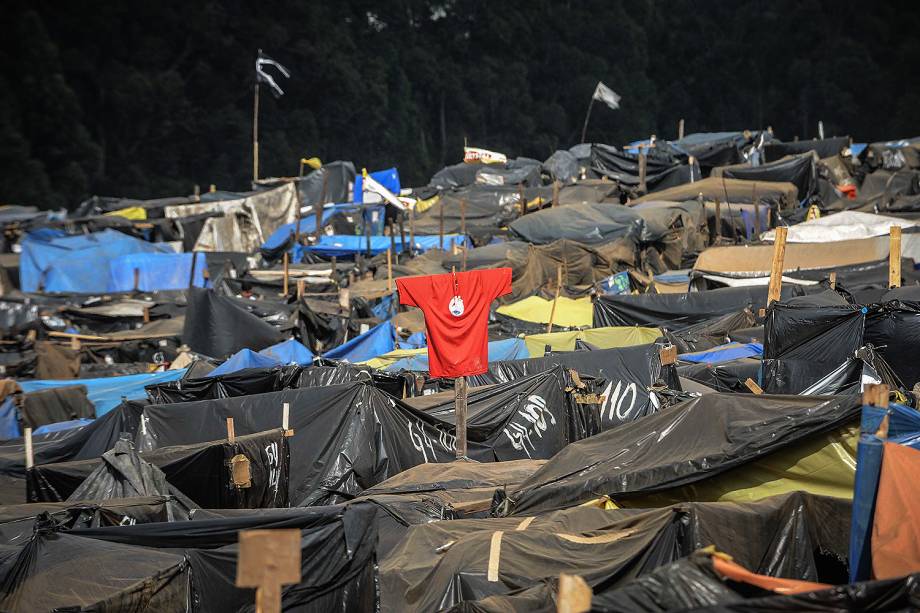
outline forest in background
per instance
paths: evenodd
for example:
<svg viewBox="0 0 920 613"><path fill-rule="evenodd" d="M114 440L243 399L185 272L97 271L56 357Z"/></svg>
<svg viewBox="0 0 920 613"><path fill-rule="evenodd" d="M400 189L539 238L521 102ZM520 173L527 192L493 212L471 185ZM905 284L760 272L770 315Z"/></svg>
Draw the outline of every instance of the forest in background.
<svg viewBox="0 0 920 613"><path fill-rule="evenodd" d="M505 0L278 2L160 0L155 2L85 0L81 2L18 3L4 10L5 31L0 40L0 203L71 208L91 194L147 198L189 194L195 184L231 190L249 189L254 63L258 48L291 69L292 77L280 83L287 94L277 100L263 90L260 121L261 176L296 175L300 158L347 159L372 170L396 165L406 185L424 184L436 169L461 160L463 143L541 160L578 142L586 108L596 83L601 80L623 97L618 111L595 106L587 140L617 144L652 135L675 139L679 119L685 118L687 132L772 128L780 139L813 138L822 119L827 136L848 134L862 142L920 135L919 3L871 3L836 0L660 0Z"/></svg>

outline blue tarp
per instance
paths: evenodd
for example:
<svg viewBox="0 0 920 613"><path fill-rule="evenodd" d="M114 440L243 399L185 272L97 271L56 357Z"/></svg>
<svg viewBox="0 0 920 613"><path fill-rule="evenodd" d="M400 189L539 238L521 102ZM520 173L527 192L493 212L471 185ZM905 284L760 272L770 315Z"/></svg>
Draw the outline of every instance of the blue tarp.
<svg viewBox="0 0 920 613"><path fill-rule="evenodd" d="M20 262L20 278L22 290L28 292L38 291L40 282L46 292L103 293L117 290L111 289L111 262L120 256L139 253L176 253L169 245L151 243L108 229L101 232L84 235L65 236L61 231L45 230L30 233L21 241L22 251ZM128 271L132 278L128 291L133 287L133 271ZM189 279L186 274L185 286Z"/></svg>
<svg viewBox="0 0 920 613"><path fill-rule="evenodd" d="M322 355L327 358L343 360L354 363L368 360L395 350L395 329L390 321L385 321L364 333Z"/></svg>
<svg viewBox="0 0 920 613"><path fill-rule="evenodd" d="M524 339L517 338L488 342L488 362L522 359L531 357L527 349ZM421 354L404 358L388 366L383 370L394 372L402 370L417 371L429 371L428 353Z"/></svg>
<svg viewBox="0 0 920 613"><path fill-rule="evenodd" d="M396 167L369 173L370 177L372 178L395 195L399 195L401 188L399 176ZM359 174L355 177L354 190L354 201L359 203L364 201L363 194L363 176Z"/></svg>
<svg viewBox="0 0 920 613"><path fill-rule="evenodd" d="M390 319L396 315L396 303L394 294L390 294L380 298L372 308L372 313L377 319L384 320Z"/></svg>
<svg viewBox="0 0 920 613"><path fill-rule="evenodd" d="M321 256L330 257L334 256L341 257L351 256L357 253L367 253L367 238L363 236L339 235L322 235L318 243L305 247L305 250ZM415 238L415 251L425 251L439 247L440 241L440 236L417 236ZM391 246L391 237L375 235L370 237L371 241L371 254L374 255L386 252ZM450 250L453 245L471 247L468 237L456 234L445 234L444 239L444 250ZM397 253L401 253L403 248L400 237L397 237L395 243Z"/></svg>
<svg viewBox="0 0 920 613"><path fill-rule="evenodd" d="M268 368L279 365L282 363L276 358L254 352L248 348L244 348L230 356L227 360L210 372L207 376L212 377L220 375L224 375L248 368Z"/></svg>
<svg viewBox="0 0 920 613"><path fill-rule="evenodd" d="M741 358L762 357L763 353L763 345L759 343L728 343L703 351L690 353L680 354L679 358L683 361L698 363L721 363Z"/></svg>
<svg viewBox="0 0 920 613"><path fill-rule="evenodd" d="M0 440L17 438L21 436L19 425L17 418L17 412L13 396L9 395L0 405Z"/></svg>
<svg viewBox="0 0 920 613"><path fill-rule="evenodd" d="M401 348L410 348L415 349L422 348L427 346L427 340L425 332L415 332L405 341L400 343Z"/></svg>
<svg viewBox="0 0 920 613"><path fill-rule="evenodd" d="M290 339L266 348L259 352L262 355L275 359L281 365L291 364L308 365L312 363L315 355L305 346L294 339Z"/></svg>
<svg viewBox="0 0 920 613"><path fill-rule="evenodd" d="M889 415L888 441L920 448L920 413L913 409L897 404L891 404L888 410L869 406L863 406L860 426L861 434L857 450L857 465L855 478L849 549L850 571L850 582L870 579L872 567L870 535L874 513L885 439L875 436L885 415Z"/></svg>
<svg viewBox="0 0 920 613"><path fill-rule="evenodd" d="M81 385L86 386L89 400L94 404L97 418L102 416L120 404L123 398L130 400L137 400L146 398L145 386L173 381L182 377L186 369L178 369L161 372L87 379L47 380L23 380L18 382L23 391L27 393L65 386Z"/></svg>
<svg viewBox="0 0 920 613"><path fill-rule="evenodd" d="M48 424L38 427L33 431L33 435L36 436L85 426L93 422L94 420L87 418L78 419Z"/></svg>
<svg viewBox="0 0 920 613"><path fill-rule="evenodd" d="M125 292L134 290L134 271L138 270L138 290L146 292L182 289L188 288L192 262L195 261L195 271L194 286L199 287L206 287L204 275L207 265L205 254L200 252L196 259L193 253L141 253L120 256L110 261L110 279L109 292Z"/></svg>

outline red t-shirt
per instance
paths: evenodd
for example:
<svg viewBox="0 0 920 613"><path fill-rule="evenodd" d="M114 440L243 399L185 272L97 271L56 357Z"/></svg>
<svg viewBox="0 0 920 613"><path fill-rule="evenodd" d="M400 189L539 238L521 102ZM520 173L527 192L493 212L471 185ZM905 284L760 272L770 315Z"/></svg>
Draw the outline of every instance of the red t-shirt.
<svg viewBox="0 0 920 613"><path fill-rule="evenodd" d="M421 308L426 321L429 362L429 371L432 377L458 377L485 373L488 369L488 342L487 327L490 304L496 298L511 292L512 269L508 268L495 269L396 279L401 304Z"/></svg>

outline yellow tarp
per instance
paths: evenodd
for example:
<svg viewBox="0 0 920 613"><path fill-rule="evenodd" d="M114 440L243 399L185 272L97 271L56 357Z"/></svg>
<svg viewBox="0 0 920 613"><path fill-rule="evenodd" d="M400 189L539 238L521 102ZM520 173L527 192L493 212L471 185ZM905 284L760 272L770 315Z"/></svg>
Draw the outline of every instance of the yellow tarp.
<svg viewBox="0 0 920 613"><path fill-rule="evenodd" d="M384 369L401 359L409 357L414 355L427 354L427 347L418 349L398 349L371 359L360 363L376 369Z"/></svg>
<svg viewBox="0 0 920 613"><path fill-rule="evenodd" d="M532 357L544 356L545 346L550 345L553 351L574 351L576 339L580 339L601 349L625 347L652 343L663 334L656 328L632 327L606 327L575 331L556 332L524 336L528 351Z"/></svg>
<svg viewBox="0 0 920 613"><path fill-rule="evenodd" d="M436 203L439 201L439 195L436 195L424 200L419 200L415 202L414 209L414 214L419 214L423 213L432 207Z"/></svg>
<svg viewBox="0 0 920 613"><path fill-rule="evenodd" d="M564 297L559 297L553 319L554 325L565 327L591 327L593 319L593 307L590 297L575 299ZM504 315L528 322L548 324L553 308L553 301L536 296L531 296L522 300L499 307L496 312Z"/></svg>
<svg viewBox="0 0 920 613"><path fill-rule="evenodd" d="M856 451L860 432L858 421L767 456L697 483L645 496L613 500L618 506L633 508L654 508L687 501L709 502L720 501L747 502L796 491L848 499L852 499L856 465Z"/></svg>
<svg viewBox="0 0 920 613"><path fill-rule="evenodd" d="M145 208L141 207L129 207L105 213L106 216L119 216L131 220L139 221L140 220L147 220L147 212Z"/></svg>

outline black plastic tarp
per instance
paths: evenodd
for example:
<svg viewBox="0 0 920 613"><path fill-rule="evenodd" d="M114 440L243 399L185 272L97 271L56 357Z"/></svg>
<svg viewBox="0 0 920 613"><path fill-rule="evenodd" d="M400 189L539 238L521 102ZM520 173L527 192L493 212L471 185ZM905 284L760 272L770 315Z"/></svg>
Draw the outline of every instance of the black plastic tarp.
<svg viewBox="0 0 920 613"><path fill-rule="evenodd" d="M287 439L278 428L272 431L237 437L232 441L222 440L163 448L141 454L141 459L161 470L169 484L187 496L199 506L210 508L270 508L287 506L290 460ZM105 459L85 460L35 466L28 474L30 501L57 501L73 499L77 490ZM230 460L240 455L246 457L251 482L245 487L234 486Z"/></svg>
<svg viewBox="0 0 920 613"><path fill-rule="evenodd" d="M744 383L749 378L756 382L759 380L761 368L761 360L752 358L739 358L734 360L716 364L706 363L696 363L677 366L679 376L704 385L720 392L751 393Z"/></svg>
<svg viewBox="0 0 920 613"><path fill-rule="evenodd" d="M154 404L163 404L265 393L293 387L301 372L300 366L288 366L268 368L250 368L222 375L183 379L145 387L148 395Z"/></svg>
<svg viewBox="0 0 920 613"><path fill-rule="evenodd" d="M595 244L604 243L619 239L637 242L655 240L661 236L649 236L649 232L643 219L637 212L621 204L595 203L583 204L549 208L521 217L510 224L509 228L516 237L530 243L543 245L562 239L566 239L586 244Z"/></svg>
<svg viewBox="0 0 920 613"><path fill-rule="evenodd" d="M483 385L512 382L522 377L535 373L543 372L558 366L602 380L604 385L599 391L604 401L599 406L599 431L641 418L657 411L663 403L650 389L659 382L663 382L673 389L680 389L674 365L661 366L658 345L650 344L614 349L552 353L546 357L494 362L489 364L489 370L486 374L469 377L470 385Z"/></svg>
<svg viewBox="0 0 920 613"><path fill-rule="evenodd" d="M799 202L803 201L817 192L817 172L816 159L813 153L808 152L800 154L787 156L780 159L757 166L743 165L724 166L713 169L711 176L754 181L785 182L792 183L797 187Z"/></svg>
<svg viewBox="0 0 920 613"><path fill-rule="evenodd" d="M518 489L509 493L514 515L525 515L568 506L607 494L615 499L690 484L725 471L844 424L858 415L862 400L855 397L809 397L710 393L663 410L655 414L567 446Z"/></svg>
<svg viewBox="0 0 920 613"><path fill-rule="evenodd" d="M245 348L257 351L282 341L283 337L277 329L252 312L243 308L233 299L219 295L211 289L190 288L188 294L188 304L182 336L183 341L194 351L213 357L225 357Z"/></svg>
<svg viewBox="0 0 920 613"><path fill-rule="evenodd" d="M850 505L848 501L793 492L753 502L733 503L683 503L655 510L616 510L582 507L526 518L514 518L437 522L412 529L403 543L380 562L381 608L383 612L440 610L464 602L542 586L563 572L581 575L597 594L598 611L603 609L604 596L709 545L733 557L737 563L760 574L833 583L845 579ZM518 602L497 598L492 603L509 605L458 610L518 611L541 610L540 599Z"/></svg>
<svg viewBox="0 0 920 613"><path fill-rule="evenodd" d="M591 148L590 169L595 178L606 177L636 192L640 187L639 155L619 151L614 147L602 144L593 144ZM661 152L649 148L646 152L646 167L645 182L648 193L684 184L701 178L700 169L695 162L691 165L667 153Z"/></svg>
<svg viewBox="0 0 920 613"><path fill-rule="evenodd" d="M671 294L611 295L599 296L594 304L593 327L620 326L663 326L673 330L700 323L747 308L754 313L766 306L767 286L746 286L687 293ZM782 289L782 299L803 294L804 290L799 286L785 284Z"/></svg>
<svg viewBox="0 0 920 613"><path fill-rule="evenodd" d="M836 156L845 148L849 146L850 138L846 136L817 140L803 140L791 142L774 142L763 146L763 155L766 162L776 161L786 156L804 153L812 151L816 152L819 158L826 158Z"/></svg>
<svg viewBox="0 0 920 613"><path fill-rule="evenodd" d="M865 340L877 347L880 354L909 390L920 380L920 363L915 352L920 345L920 300L890 300L872 309L866 321ZM910 291L917 292L916 287L911 290L896 292L892 291L892 295L906 294Z"/></svg>

